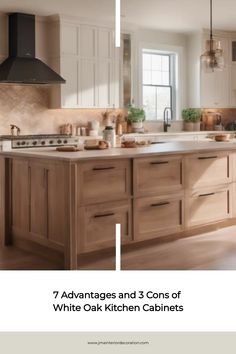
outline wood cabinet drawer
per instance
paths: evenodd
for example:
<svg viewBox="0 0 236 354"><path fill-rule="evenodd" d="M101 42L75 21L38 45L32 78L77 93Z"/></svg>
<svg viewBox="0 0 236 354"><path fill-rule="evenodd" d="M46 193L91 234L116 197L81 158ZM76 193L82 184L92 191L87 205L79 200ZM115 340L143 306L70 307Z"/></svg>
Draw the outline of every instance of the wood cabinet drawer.
<svg viewBox="0 0 236 354"><path fill-rule="evenodd" d="M232 217L236 218L236 183L232 183Z"/></svg>
<svg viewBox="0 0 236 354"><path fill-rule="evenodd" d="M231 182L232 180L231 162L230 153L226 152L211 152L213 153L201 154L197 154L186 157L185 162L185 171L187 187L192 188L198 188L210 186L214 185L218 185Z"/></svg>
<svg viewBox="0 0 236 354"><path fill-rule="evenodd" d="M164 197L142 198L134 200L134 240L143 240L151 238L154 238L174 233L183 230L183 195L172 195L174 196Z"/></svg>
<svg viewBox="0 0 236 354"><path fill-rule="evenodd" d="M233 169L232 176L233 174L232 178L235 183L236 181L236 153L234 152L233 151L231 155L232 159L232 171Z"/></svg>
<svg viewBox="0 0 236 354"><path fill-rule="evenodd" d="M130 203L124 202L108 203L89 206L79 208L79 216L78 220L80 229L78 236L78 245L77 249L78 253L82 253L115 246L115 230L117 222L121 224L122 243L126 243L132 240L131 223L131 210Z"/></svg>
<svg viewBox="0 0 236 354"><path fill-rule="evenodd" d="M214 222L226 219L231 217L232 211L232 186L230 185L225 187L212 189L205 189L200 191L196 191L191 194L186 196L186 216L187 226L191 227L191 226L208 224Z"/></svg>
<svg viewBox="0 0 236 354"><path fill-rule="evenodd" d="M79 197L80 205L84 205L97 203L109 201L120 200L130 197L130 186L131 182L130 171L130 160L125 160L113 161L109 160L94 162L83 163L78 165L79 174L78 181L78 185Z"/></svg>
<svg viewBox="0 0 236 354"><path fill-rule="evenodd" d="M12 200L11 215L11 225L12 229L22 230L23 233L26 234L29 232L29 162L25 159L13 159L11 166L11 196Z"/></svg>
<svg viewBox="0 0 236 354"><path fill-rule="evenodd" d="M134 160L134 175L133 179L134 183L134 194L137 196L146 196L147 194L160 193L168 193L174 191L180 190L183 186L182 175L182 157L176 156L178 157L165 157L161 157L143 158Z"/></svg>

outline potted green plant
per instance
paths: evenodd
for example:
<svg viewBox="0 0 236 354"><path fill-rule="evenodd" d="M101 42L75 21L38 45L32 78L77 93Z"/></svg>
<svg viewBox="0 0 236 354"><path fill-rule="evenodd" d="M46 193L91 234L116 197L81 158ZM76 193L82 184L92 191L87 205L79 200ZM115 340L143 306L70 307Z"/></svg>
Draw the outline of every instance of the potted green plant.
<svg viewBox="0 0 236 354"><path fill-rule="evenodd" d="M187 131L198 131L200 130L200 126L201 114L200 110L191 108L187 108L182 110L182 118L184 122L184 130Z"/></svg>
<svg viewBox="0 0 236 354"><path fill-rule="evenodd" d="M131 124L133 132L134 131L139 130L143 128L143 121L145 121L145 112L143 108L133 107L135 106L129 106L128 109L128 113L127 120L129 124Z"/></svg>

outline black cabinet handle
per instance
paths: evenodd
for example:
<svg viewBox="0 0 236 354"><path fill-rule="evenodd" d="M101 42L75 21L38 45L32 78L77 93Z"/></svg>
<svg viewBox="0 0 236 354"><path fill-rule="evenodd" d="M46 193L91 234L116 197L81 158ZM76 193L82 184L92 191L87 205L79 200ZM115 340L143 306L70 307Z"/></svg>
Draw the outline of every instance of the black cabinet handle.
<svg viewBox="0 0 236 354"><path fill-rule="evenodd" d="M215 193L206 193L208 194L202 194L198 196L201 197L202 197L215 195Z"/></svg>
<svg viewBox="0 0 236 354"><path fill-rule="evenodd" d="M204 156L206 157L198 157L199 160L214 159L218 158L216 157L218 156L206 156L208 157Z"/></svg>
<svg viewBox="0 0 236 354"><path fill-rule="evenodd" d="M157 161L155 162L150 162L151 165L156 165L167 164L170 162L168 161Z"/></svg>
<svg viewBox="0 0 236 354"><path fill-rule="evenodd" d="M94 218L99 218L113 216L116 214L114 213L108 213L104 214L100 214L94 215Z"/></svg>
<svg viewBox="0 0 236 354"><path fill-rule="evenodd" d="M158 207L168 205L171 203L169 202L163 202L159 203L149 205L152 207Z"/></svg>
<svg viewBox="0 0 236 354"><path fill-rule="evenodd" d="M110 170L115 169L116 168L112 166L108 166L110 167L96 167L92 169L95 171Z"/></svg>

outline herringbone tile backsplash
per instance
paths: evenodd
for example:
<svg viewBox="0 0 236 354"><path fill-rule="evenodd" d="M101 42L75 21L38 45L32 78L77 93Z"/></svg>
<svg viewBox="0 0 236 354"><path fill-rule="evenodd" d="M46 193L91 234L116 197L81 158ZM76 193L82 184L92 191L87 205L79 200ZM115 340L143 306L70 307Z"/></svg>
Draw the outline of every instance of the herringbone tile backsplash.
<svg viewBox="0 0 236 354"><path fill-rule="evenodd" d="M10 132L9 128L10 124L14 124L20 127L22 134L59 133L59 126L66 123L70 123L82 126L86 126L88 122L95 119L102 122L102 117L101 113L105 111L105 109L49 109L50 88L46 87L32 86L0 85L0 135L7 134ZM236 109L220 109L206 109L202 110L203 113L212 112L219 112L222 116L222 121L224 125L232 121L236 121ZM150 123L145 125L149 131L162 131L162 124ZM173 123L173 129L177 131L181 129L181 125L176 124L176 128ZM120 111L116 110L118 114Z"/></svg>
<svg viewBox="0 0 236 354"><path fill-rule="evenodd" d="M101 121L102 121L101 113L105 111L105 109L49 109L49 102L50 92L48 87L2 85L1 85L0 86L0 135L9 134L9 128L10 124L14 124L20 127L22 134L57 133L59 132L59 126L68 123L76 124L84 126L90 121L95 119Z"/></svg>

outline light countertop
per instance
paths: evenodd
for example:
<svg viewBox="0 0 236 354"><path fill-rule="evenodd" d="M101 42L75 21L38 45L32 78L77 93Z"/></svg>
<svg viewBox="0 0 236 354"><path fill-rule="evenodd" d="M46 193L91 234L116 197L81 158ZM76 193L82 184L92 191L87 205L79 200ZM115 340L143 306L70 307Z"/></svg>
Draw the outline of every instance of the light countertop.
<svg viewBox="0 0 236 354"><path fill-rule="evenodd" d="M182 154L204 152L210 152L224 150L236 150L236 140L234 138L228 142L202 141L189 141L181 142L177 141L160 144L155 144L147 147L131 148L113 148L105 150L88 150L76 152L59 152L54 148L16 149L9 151L0 152L0 155L8 157L16 157L33 158L48 159L70 161L80 161L96 159L125 158L146 157L154 155L161 155Z"/></svg>
<svg viewBox="0 0 236 354"><path fill-rule="evenodd" d="M175 135L182 136L186 136L191 135L189 136L197 135L201 135L205 136L208 135L227 134L235 134L235 131L188 131L177 131L175 132L150 132L138 133L134 133L124 134L124 136L141 136L139 137L146 136L177 136Z"/></svg>

